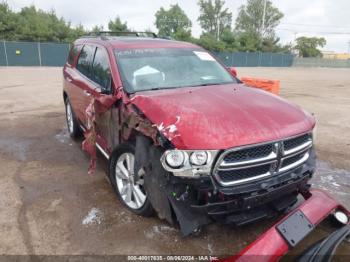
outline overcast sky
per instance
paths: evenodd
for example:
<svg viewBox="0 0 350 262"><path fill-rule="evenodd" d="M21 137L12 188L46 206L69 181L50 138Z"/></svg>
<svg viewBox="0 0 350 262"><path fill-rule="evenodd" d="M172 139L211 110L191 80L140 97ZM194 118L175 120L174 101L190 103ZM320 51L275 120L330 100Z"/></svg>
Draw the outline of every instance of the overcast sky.
<svg viewBox="0 0 350 262"><path fill-rule="evenodd" d="M194 36L198 37L201 33L201 29L197 21L199 14L199 9L197 5L197 0L102 0L82 0L78 1L70 0L6 0L13 10L18 11L22 7L34 4L37 7L44 10L54 9L58 15L63 17L74 25L82 23L85 27L90 28L95 25L103 25L107 30L107 24L109 20L119 15L121 19L127 21L129 27L133 29L141 31L149 28L156 32L154 24L155 19L154 15L161 6L167 8L172 4L178 3L184 10L193 23L192 32ZM340 52L349 52L350 38L350 0L273 0L271 1L285 14L277 30L277 34L281 39L284 44L293 41L295 37L304 36L321 36L325 37L327 41L327 45L324 50ZM237 16L238 7L246 2L246 0L226 0L226 5L233 14L233 21Z"/></svg>

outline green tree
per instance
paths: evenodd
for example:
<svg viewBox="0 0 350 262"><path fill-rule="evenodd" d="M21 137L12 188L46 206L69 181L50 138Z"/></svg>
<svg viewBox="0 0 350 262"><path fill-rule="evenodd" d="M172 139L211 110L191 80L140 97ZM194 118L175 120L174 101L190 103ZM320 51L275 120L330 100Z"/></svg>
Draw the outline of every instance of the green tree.
<svg viewBox="0 0 350 262"><path fill-rule="evenodd" d="M111 31L115 31L126 32L131 31L128 29L127 22L123 23L118 15L114 20L110 20L108 24L108 29Z"/></svg>
<svg viewBox="0 0 350 262"><path fill-rule="evenodd" d="M192 41L196 44L197 44L210 51L219 51L217 52L224 51L226 48L225 43L221 41L217 41L215 37L211 34L207 33L205 33L201 35L199 39L195 39Z"/></svg>
<svg viewBox="0 0 350 262"><path fill-rule="evenodd" d="M91 29L91 33L97 33L104 30L103 25L96 25Z"/></svg>
<svg viewBox="0 0 350 262"><path fill-rule="evenodd" d="M284 15L280 12L278 8L274 7L271 1L267 0L266 2L265 17L264 17L263 13L264 7L264 0L248 0L246 5L242 5L239 9L238 16L236 20L235 27L236 31L241 32L247 33L253 37L257 37L261 39L266 38L274 39L275 35L275 28L280 22ZM263 17L265 18L263 22Z"/></svg>
<svg viewBox="0 0 350 262"><path fill-rule="evenodd" d="M190 20L185 13L178 4L169 6L171 7L167 10L162 7L157 11L155 15L156 19L155 24L158 30L158 34L161 36L168 36L174 38L178 40L183 40L188 41L191 37L191 28L192 24Z"/></svg>
<svg viewBox="0 0 350 262"><path fill-rule="evenodd" d="M214 2L211 0L199 0L198 4L200 8L200 15L198 19L201 26L205 33L215 36L218 41L224 30L231 29L232 19L232 13L228 9L224 7L225 2L221 0L214 0Z"/></svg>
<svg viewBox="0 0 350 262"><path fill-rule="evenodd" d="M299 52L299 56L304 57L322 57L322 53L321 52L318 48L326 45L326 39L322 37L321 38L313 37L298 37L296 40L296 44L295 49Z"/></svg>
<svg viewBox="0 0 350 262"><path fill-rule="evenodd" d="M16 14L11 10L6 2L0 2L0 38L3 38L8 40L12 40L16 39L17 18Z"/></svg>

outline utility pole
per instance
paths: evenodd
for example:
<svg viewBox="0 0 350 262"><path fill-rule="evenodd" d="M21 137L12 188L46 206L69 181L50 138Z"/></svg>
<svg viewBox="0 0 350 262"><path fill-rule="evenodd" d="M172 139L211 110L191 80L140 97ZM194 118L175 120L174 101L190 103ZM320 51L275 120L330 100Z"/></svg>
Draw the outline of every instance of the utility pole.
<svg viewBox="0 0 350 262"><path fill-rule="evenodd" d="M220 35L220 20L218 16L217 21L217 41L219 41Z"/></svg>
<svg viewBox="0 0 350 262"><path fill-rule="evenodd" d="M263 37L263 32L265 25L266 9L267 4L267 0L264 0L264 3L263 14L261 28L261 37Z"/></svg>

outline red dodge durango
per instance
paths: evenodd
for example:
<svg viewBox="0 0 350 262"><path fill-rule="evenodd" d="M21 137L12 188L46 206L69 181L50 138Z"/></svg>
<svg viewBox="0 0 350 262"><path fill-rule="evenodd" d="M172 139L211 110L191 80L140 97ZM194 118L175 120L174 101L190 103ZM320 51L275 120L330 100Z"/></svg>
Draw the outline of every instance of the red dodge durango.
<svg viewBox="0 0 350 262"><path fill-rule="evenodd" d="M96 147L109 161L108 177L120 201L128 208L137 214L147 216L155 214L173 224L179 224L183 234L188 235L198 231L201 227L214 221L230 224L243 225L284 212L296 202L298 194L307 192L310 187L309 181L315 170L315 155L312 132L315 125L315 119L303 110L283 99L267 92L246 86L237 78L214 56L199 46L189 43L163 39L141 33L118 35L103 33L81 38L74 42L63 70L64 79L63 96L65 104L68 129L72 137L79 137L91 127L86 111L91 101L95 101L96 111L93 124L96 131ZM114 101L106 107L101 101Z"/></svg>

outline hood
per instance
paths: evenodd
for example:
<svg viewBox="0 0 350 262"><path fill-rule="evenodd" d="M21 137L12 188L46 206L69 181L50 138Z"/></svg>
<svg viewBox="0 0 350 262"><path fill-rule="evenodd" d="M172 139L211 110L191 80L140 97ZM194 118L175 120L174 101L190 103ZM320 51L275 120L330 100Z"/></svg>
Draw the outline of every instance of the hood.
<svg viewBox="0 0 350 262"><path fill-rule="evenodd" d="M315 124L314 118L296 106L279 97L259 89L247 87L241 84L228 84L224 85L216 85L141 92L134 95L131 102L139 108L145 115L173 144L177 149L225 149L233 147L282 139L312 130Z"/></svg>

